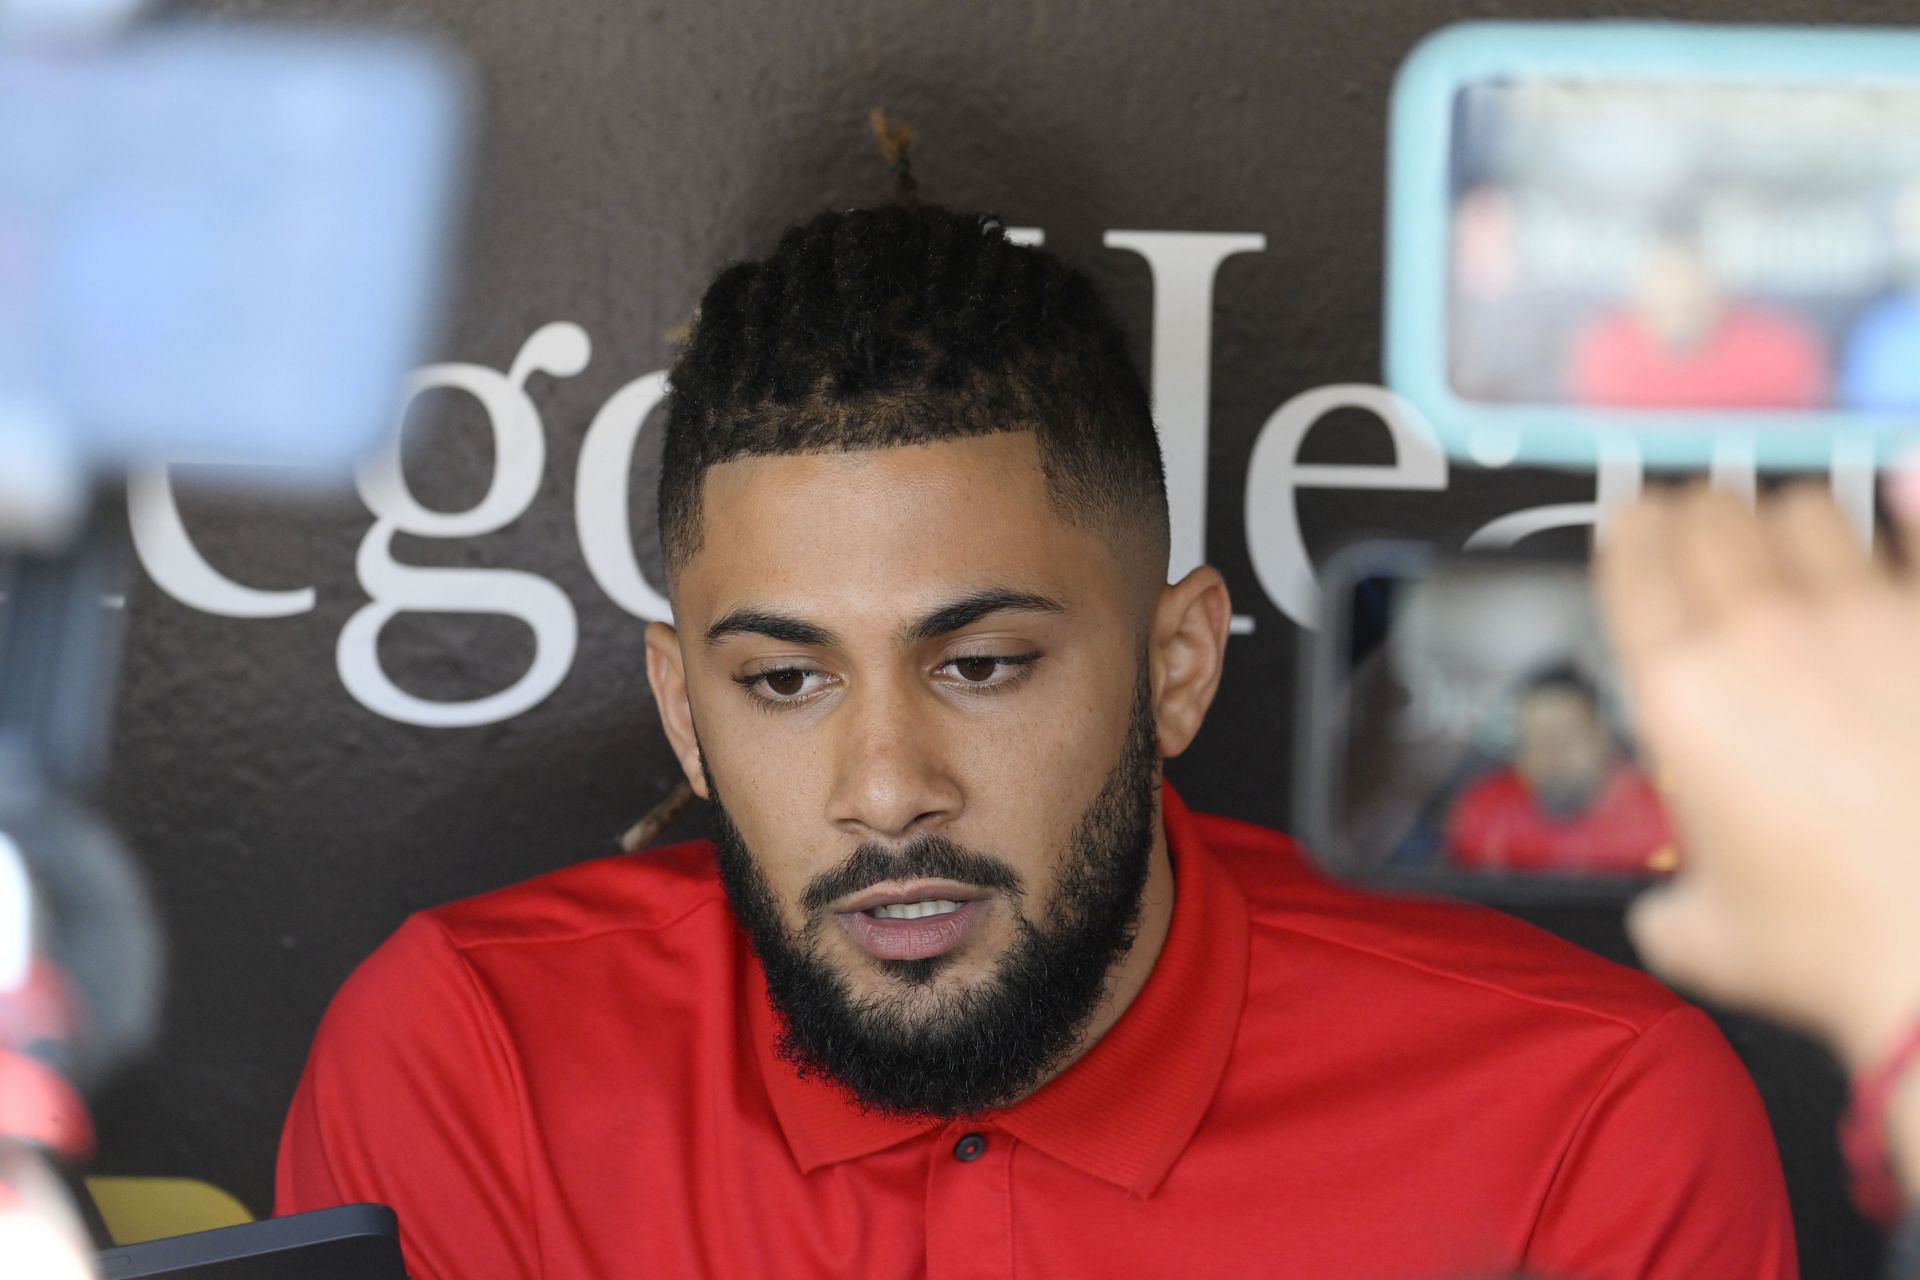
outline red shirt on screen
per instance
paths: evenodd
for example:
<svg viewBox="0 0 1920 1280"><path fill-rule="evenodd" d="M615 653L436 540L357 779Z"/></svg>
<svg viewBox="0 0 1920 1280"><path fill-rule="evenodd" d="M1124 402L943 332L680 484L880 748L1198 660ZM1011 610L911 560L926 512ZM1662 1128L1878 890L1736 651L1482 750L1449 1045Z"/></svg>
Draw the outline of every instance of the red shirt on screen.
<svg viewBox="0 0 1920 1280"><path fill-rule="evenodd" d="M722 1275L906 1277L1263 1275L1358 1280L1531 1272L1590 1280L1777 1279L1796 1275L1790 1218L1767 1119L1744 1071L1706 1017L1647 980L1491 911L1372 897L1321 880L1278 833L1188 811L1169 790L1164 811L1178 894L1169 934L1148 982L1113 1028L1061 1075L1022 1102L967 1123L917 1122L869 1115L777 1058L762 974L728 908L705 843L598 861L413 918L349 979L325 1018L287 1121L278 1162L279 1213L365 1200L394 1205L415 1280Z"/></svg>
<svg viewBox="0 0 1920 1280"><path fill-rule="evenodd" d="M1568 393L1574 402L1585 405L1654 408L1802 408L1823 403L1827 384L1826 359L1818 336L1791 317L1751 305L1738 305L1728 308L1700 341L1677 352L1662 344L1628 312L1603 317L1577 340L1570 365Z"/></svg>
<svg viewBox="0 0 1920 1280"><path fill-rule="evenodd" d="M1563 817L1542 812L1522 776L1508 767L1475 783L1460 796L1449 819L1447 838L1449 859L1456 865L1469 868L1578 872L1645 872L1666 867L1672 856L1672 834L1666 812L1655 788L1638 768L1623 762L1615 765L1590 805L1578 815Z"/></svg>

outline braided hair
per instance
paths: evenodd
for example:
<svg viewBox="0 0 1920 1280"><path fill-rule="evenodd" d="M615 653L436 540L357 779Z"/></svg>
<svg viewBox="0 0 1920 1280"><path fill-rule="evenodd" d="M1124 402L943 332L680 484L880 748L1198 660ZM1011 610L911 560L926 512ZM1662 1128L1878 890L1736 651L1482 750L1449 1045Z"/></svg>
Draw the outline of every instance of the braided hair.
<svg viewBox="0 0 1920 1280"><path fill-rule="evenodd" d="M738 457L873 449L1029 430L1037 440L1048 493L1064 517L1107 530L1148 530L1165 556L1167 521L1163 467L1145 387L1127 352L1125 336L1089 278L1048 252L1012 243L998 219L919 202L902 164L901 199L891 206L821 214L786 231L770 257L725 268L706 291L672 371L658 505L663 549L670 577L696 553L701 543L701 495L706 469Z"/></svg>

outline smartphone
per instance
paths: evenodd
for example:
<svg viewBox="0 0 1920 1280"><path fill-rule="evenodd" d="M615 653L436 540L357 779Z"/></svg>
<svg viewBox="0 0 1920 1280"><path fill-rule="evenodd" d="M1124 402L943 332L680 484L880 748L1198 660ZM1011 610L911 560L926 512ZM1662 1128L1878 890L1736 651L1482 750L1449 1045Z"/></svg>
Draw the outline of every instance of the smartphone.
<svg viewBox="0 0 1920 1280"><path fill-rule="evenodd" d="M1297 827L1325 868L1344 878L1500 902L1623 898L1678 868L1679 860L1668 815L1635 747L1632 711L1608 647L1584 561L1523 555L1446 553L1424 544L1372 541L1349 548L1331 560L1326 577L1328 615L1304 651L1295 789Z"/></svg>
<svg viewBox="0 0 1920 1280"><path fill-rule="evenodd" d="M394 1212L383 1205L359 1203L108 1249L96 1260L101 1280L355 1280L407 1280Z"/></svg>
<svg viewBox="0 0 1920 1280"><path fill-rule="evenodd" d="M1483 462L1588 466L1611 451L1629 451L1650 467L1698 468L1729 452L1764 469L1809 469L1887 457L1920 441L1920 34L1909 31L1616 22L1492 23L1456 25L1422 43L1399 70L1391 113L1385 354L1387 383L1427 418L1450 453Z"/></svg>

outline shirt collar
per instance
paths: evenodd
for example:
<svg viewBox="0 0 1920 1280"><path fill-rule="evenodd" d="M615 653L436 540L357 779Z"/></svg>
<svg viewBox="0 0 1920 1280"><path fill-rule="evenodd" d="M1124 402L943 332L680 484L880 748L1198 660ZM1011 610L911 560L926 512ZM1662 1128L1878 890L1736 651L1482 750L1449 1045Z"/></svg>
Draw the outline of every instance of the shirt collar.
<svg viewBox="0 0 1920 1280"><path fill-rule="evenodd" d="M1169 785L1162 788L1162 809L1175 880L1175 904L1168 933L1149 979L1117 1023L1081 1058L1037 1093L982 1120L1078 1169L1143 1197L1152 1194L1188 1143L1213 1097L1235 1039L1246 992L1249 923L1245 896L1202 841L1190 812ZM802 1172L868 1155L938 1127L936 1122L885 1117L860 1110L831 1082L800 1075L774 1051L778 1028L765 995L764 977L754 963L746 999L753 1043L774 1112Z"/></svg>

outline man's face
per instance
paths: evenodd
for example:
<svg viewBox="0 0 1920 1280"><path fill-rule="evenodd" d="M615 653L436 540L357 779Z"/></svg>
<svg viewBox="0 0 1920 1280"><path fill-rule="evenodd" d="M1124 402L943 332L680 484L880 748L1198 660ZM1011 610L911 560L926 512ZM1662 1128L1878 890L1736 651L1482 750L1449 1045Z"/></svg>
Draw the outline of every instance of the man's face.
<svg viewBox="0 0 1920 1280"><path fill-rule="evenodd" d="M1573 816L1586 811L1594 799L1612 761L1613 751L1611 737L1603 717L1585 695L1569 689L1543 688L1525 695L1518 708L1515 765L1540 809L1555 816Z"/></svg>
<svg viewBox="0 0 1920 1280"><path fill-rule="evenodd" d="M1664 347L1677 354L1696 345L1710 332L1720 317L1722 306L1721 294L1711 271L1696 249L1665 241L1652 247L1639 265L1634 283L1634 306L1644 328Z"/></svg>
<svg viewBox="0 0 1920 1280"><path fill-rule="evenodd" d="M1109 971L1126 953L1156 840L1154 722L1143 652L1153 586L1110 538L1061 518L1048 498L1033 436L1013 433L873 451L738 459L709 471L703 495L702 544L675 576L679 652L705 779L719 805L722 874L805 1064L824 1068L872 1104L893 1110L959 1113L1006 1101L1045 1070L1086 1023ZM933 1068L968 1048L984 1050L958 1080Z"/></svg>

